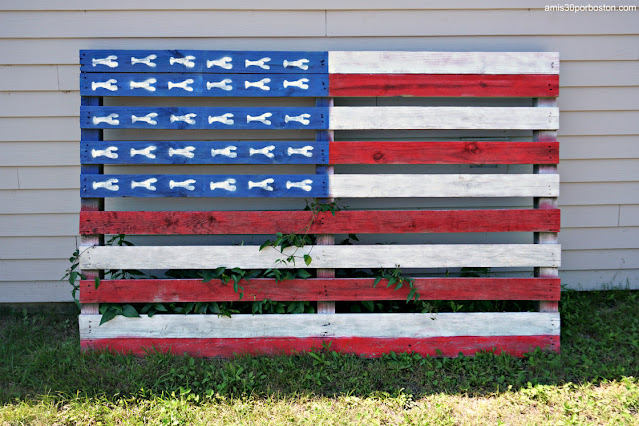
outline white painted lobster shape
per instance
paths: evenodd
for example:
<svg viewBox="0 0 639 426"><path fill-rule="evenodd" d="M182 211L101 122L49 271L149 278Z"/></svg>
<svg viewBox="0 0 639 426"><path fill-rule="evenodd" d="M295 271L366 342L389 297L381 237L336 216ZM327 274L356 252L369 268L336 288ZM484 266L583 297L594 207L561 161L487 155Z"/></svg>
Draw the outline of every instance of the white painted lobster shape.
<svg viewBox="0 0 639 426"><path fill-rule="evenodd" d="M156 159L156 155L151 151L154 151L158 148L155 146L148 146L143 149L137 149L131 148L130 151L130 157L134 157L136 155L141 155L146 157L150 159Z"/></svg>
<svg viewBox="0 0 639 426"><path fill-rule="evenodd" d="M237 187L235 186L236 182L236 179L230 178L220 182L211 182L210 185L210 189L212 190L219 189L223 189L227 191L231 192L235 191Z"/></svg>
<svg viewBox="0 0 639 426"><path fill-rule="evenodd" d="M101 182L92 182L92 188L95 190L99 188L103 188L112 191L118 191L120 186L116 184L120 181L117 179L108 179L108 180Z"/></svg>
<svg viewBox="0 0 639 426"><path fill-rule="evenodd" d="M92 149L91 153L93 158L96 158L102 156L113 159L117 159L118 157L118 148L114 146L109 146L108 148L101 150Z"/></svg>
<svg viewBox="0 0 639 426"><path fill-rule="evenodd" d="M220 149L211 149L211 156L214 157L218 155L227 156L225 157L232 158L236 158L238 154L234 151L238 148L235 146L227 146L227 147Z"/></svg>
<svg viewBox="0 0 639 426"><path fill-rule="evenodd" d="M140 64L144 64L154 69L157 65L151 61L156 60L157 56L158 55L152 54L142 58L136 58L132 56L131 59L131 65Z"/></svg>
<svg viewBox="0 0 639 426"><path fill-rule="evenodd" d="M183 65L188 68L193 68L195 65L194 61L197 57L190 55L180 58L171 57L169 61L170 65L179 64Z"/></svg>
<svg viewBox="0 0 639 426"><path fill-rule="evenodd" d="M116 55L110 55L104 58L93 58L92 61L92 66L94 67L97 65L104 65L113 68L118 66L118 62L116 61L117 57Z"/></svg>
<svg viewBox="0 0 639 426"><path fill-rule="evenodd" d="M150 178L143 181L138 182L136 181L131 181L131 189L134 189L139 187L144 188L148 189L146 190L156 191L157 188L153 185L159 180L156 178Z"/></svg>

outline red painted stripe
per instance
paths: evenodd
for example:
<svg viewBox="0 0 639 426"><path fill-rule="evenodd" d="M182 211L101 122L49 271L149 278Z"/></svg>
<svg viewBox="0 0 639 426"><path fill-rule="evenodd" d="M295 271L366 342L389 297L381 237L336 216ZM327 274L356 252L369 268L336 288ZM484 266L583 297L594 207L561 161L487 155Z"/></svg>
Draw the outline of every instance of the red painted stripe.
<svg viewBox="0 0 639 426"><path fill-rule="evenodd" d="M558 232L560 225L560 209L505 209L501 210L369 211L337 211L334 217L330 212L318 213L311 226L304 230L312 220L312 213L307 211L266 211L144 212L129 211L80 212L80 234L91 234L265 234L303 232L311 234L385 233L499 232Z"/></svg>
<svg viewBox="0 0 639 426"><path fill-rule="evenodd" d="M407 141L382 141L378 142L362 141L338 141L329 143L330 160L331 164L557 164L559 160L559 143L555 141L551 142L472 141Z"/></svg>
<svg viewBox="0 0 639 426"><path fill-rule="evenodd" d="M136 355L145 355L153 349L163 352L170 351L174 354L187 354L198 357L230 357L241 354L260 355L279 355L322 350L324 345L330 344L331 350L344 353L353 353L360 356L374 358L390 352L402 353L406 352L417 353L421 355L455 357L461 352L465 355L472 355L479 351L490 351L494 349L498 354L504 352L520 357L538 347L550 351L559 352L560 344L558 335L541 335L539 336L496 336L492 337L472 336L437 337L420 339L403 337L393 338L376 338L350 337L329 339L320 337L312 338L243 338L239 339L227 338L133 338L87 339L81 340L81 347L85 350L107 350L123 353L131 352Z"/></svg>
<svg viewBox="0 0 639 426"><path fill-rule="evenodd" d="M232 283L223 284L219 279L205 283L196 279L139 279L137 280L102 280L97 290L93 280L81 280L80 303L105 303L109 302L128 303L220 301L238 301L238 294L233 291ZM280 301L345 301L368 300L406 300L409 290L407 285L398 290L386 287L387 281L382 281L374 288L374 278L319 278L303 280L299 279L285 281L278 283L273 279L253 279L241 282L244 292L243 301L270 299ZM437 300L535 300L558 301L560 296L560 278L415 278L415 286L420 294L420 299Z"/></svg>
<svg viewBox="0 0 639 426"><path fill-rule="evenodd" d="M498 75L470 74L466 75L444 74L329 74L329 96L337 97L348 96L411 96L436 97L557 97L559 93L559 75Z"/></svg>

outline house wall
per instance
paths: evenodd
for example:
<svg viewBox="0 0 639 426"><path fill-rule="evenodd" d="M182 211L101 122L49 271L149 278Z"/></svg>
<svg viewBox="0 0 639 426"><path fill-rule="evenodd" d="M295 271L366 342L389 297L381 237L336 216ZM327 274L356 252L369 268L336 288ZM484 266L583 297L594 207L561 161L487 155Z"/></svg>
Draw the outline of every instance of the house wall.
<svg viewBox="0 0 639 426"><path fill-rule="evenodd" d="M221 1L155 1L147 4L122 0L99 2L64 0L53 3L27 2L1 2L0 10L0 302L54 302L70 300L68 283L59 281L78 242L79 180L79 49L164 49L168 48L274 50L433 50L456 51L559 51L561 56L560 93L561 190L563 263L560 274L566 287L590 289L629 284L639 289L639 75L639 12L544 12L545 1L393 1L330 1L304 2L285 0L265 2L246 0L239 5Z"/></svg>

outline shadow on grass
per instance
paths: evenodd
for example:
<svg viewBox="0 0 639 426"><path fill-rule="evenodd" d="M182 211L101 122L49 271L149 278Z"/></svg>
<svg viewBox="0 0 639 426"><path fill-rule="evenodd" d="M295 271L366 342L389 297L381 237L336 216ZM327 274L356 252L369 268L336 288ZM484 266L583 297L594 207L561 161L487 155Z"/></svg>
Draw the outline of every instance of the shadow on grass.
<svg viewBox="0 0 639 426"><path fill-rule="evenodd" d="M129 396L194 395L209 396L283 396L306 395L324 396L345 395L362 396L408 393L415 398L436 393L479 395L491 394L542 384L597 383L639 375L639 291L616 290L596 292L563 292L560 306L562 323L561 354L536 351L522 358L482 353L472 357L434 358L405 354L391 354L380 359L365 359L328 351L296 356L262 357L239 357L232 360L202 359L153 352L143 358L104 352L80 353L75 307L57 312L28 312L17 309L4 311L0 316L0 402L36 399L46 396L61 400L79 397L115 399Z"/></svg>

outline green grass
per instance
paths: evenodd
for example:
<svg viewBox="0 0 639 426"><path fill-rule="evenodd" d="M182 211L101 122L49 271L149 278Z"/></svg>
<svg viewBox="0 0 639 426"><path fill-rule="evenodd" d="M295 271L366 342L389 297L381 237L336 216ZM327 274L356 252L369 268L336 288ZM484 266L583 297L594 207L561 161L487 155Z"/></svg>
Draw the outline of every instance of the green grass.
<svg viewBox="0 0 639 426"><path fill-rule="evenodd" d="M534 352L521 359L488 353L453 359L396 354L373 360L327 351L298 356L264 357L240 357L233 360L203 359L154 353L143 358L105 353L80 353L75 312L52 313L4 312L0 317L0 424L221 423L279 424L284 423L321 424L425 424L475 424L479 423L536 424L639 423L639 292L617 290L602 292L563 292L561 305L562 327L562 354Z"/></svg>

